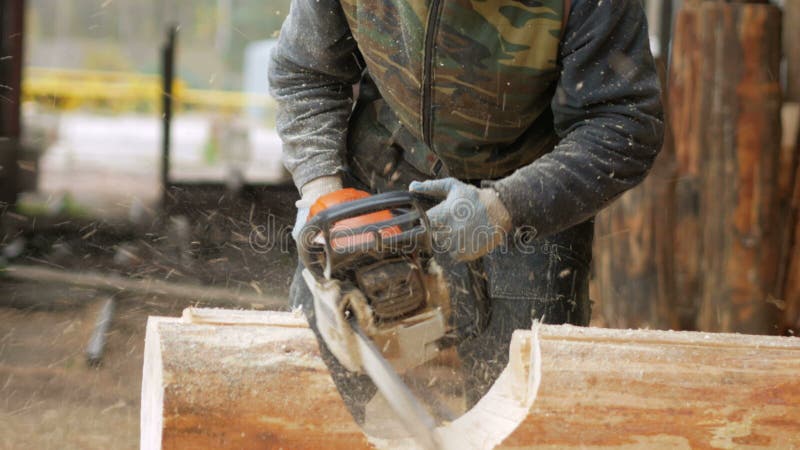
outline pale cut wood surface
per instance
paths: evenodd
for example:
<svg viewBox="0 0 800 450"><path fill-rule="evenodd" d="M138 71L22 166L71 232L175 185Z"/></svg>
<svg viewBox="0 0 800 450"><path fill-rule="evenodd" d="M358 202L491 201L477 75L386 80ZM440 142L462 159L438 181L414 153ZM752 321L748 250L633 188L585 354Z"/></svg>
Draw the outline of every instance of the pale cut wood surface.
<svg viewBox="0 0 800 450"><path fill-rule="evenodd" d="M515 332L509 366L484 400L456 421L438 430L447 449L530 448L794 448L800 437L800 338L701 333L603 329L545 325ZM364 437L345 409L318 354L313 334L304 326L302 317L289 313L197 310L185 312L183 319L151 318L148 327L142 402L142 448L371 448L415 448L409 440L383 440ZM191 323L192 317L202 318L202 323Z"/></svg>
<svg viewBox="0 0 800 450"><path fill-rule="evenodd" d="M189 448L273 448L312 449L323 448L346 449L367 447L366 439L345 408L321 358L312 332L301 317L290 313L245 314L236 310L215 320L201 311L197 313L186 312L184 318L199 317L202 323L193 323L189 320L152 317L148 323L142 399L142 448L184 449Z"/></svg>

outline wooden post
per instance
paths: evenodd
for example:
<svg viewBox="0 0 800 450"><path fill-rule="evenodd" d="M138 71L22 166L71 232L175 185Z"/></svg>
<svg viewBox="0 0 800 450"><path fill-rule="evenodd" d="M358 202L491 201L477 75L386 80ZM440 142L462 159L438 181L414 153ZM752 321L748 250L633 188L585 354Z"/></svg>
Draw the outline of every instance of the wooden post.
<svg viewBox="0 0 800 450"><path fill-rule="evenodd" d="M437 429L443 449L539 448L596 449L613 447L658 448L790 448L800 440L800 338L635 330L619 330L543 325L530 330L518 330L512 339L509 364L485 398L462 416ZM347 413L319 355L314 337L302 318L288 313L214 310L186 310L182 319L149 318L146 341L142 402L141 445L143 449L268 448L416 448L408 438L364 436Z"/></svg>
<svg viewBox="0 0 800 450"><path fill-rule="evenodd" d="M787 69L785 101L800 102L800 25L800 3L796 0L785 0L784 4L783 35L783 46Z"/></svg>
<svg viewBox="0 0 800 450"><path fill-rule="evenodd" d="M703 54L712 58L705 60L705 70L709 77L710 95L704 96L700 116L708 118L703 144L707 159L703 161L703 239L705 243L702 266L704 285L699 321L699 329L764 333L777 332L778 310L770 300L780 295L775 281L779 268L780 234L775 232L779 224L776 183L780 150L780 116L781 94L778 76L780 61L780 9L771 5L717 4L704 6L703 30L716 32L715 38L703 40ZM720 39L726 44L719 48Z"/></svg>
<svg viewBox="0 0 800 450"><path fill-rule="evenodd" d="M684 6L678 17L670 78L670 111L679 175L676 188L676 302L686 321L697 313L696 327L705 330L775 333L778 328L779 311L773 302L780 294L779 279L781 239L777 182L780 151L780 87L778 78L780 57L780 9L767 4L694 2Z"/></svg>
<svg viewBox="0 0 800 450"><path fill-rule="evenodd" d="M787 232L785 240L782 277L783 295L781 299L785 308L782 331L796 334L800 333L800 25L800 1L788 0L784 4L783 37L784 53L787 71L784 100L788 103L784 105L784 141L782 159L781 186L787 205L784 213L787 220Z"/></svg>
<svg viewBox="0 0 800 450"><path fill-rule="evenodd" d="M592 297L595 302L593 317L594 323L616 328L682 329L678 313L673 304L675 286L673 241L674 225L674 214L666 205L673 205L676 166L671 131L667 128L662 149L647 178L638 186L625 194L596 217L594 249L594 275L592 283ZM666 48L662 46L662 56L655 60L663 91L666 95ZM669 34L662 31L662 39L667 43ZM663 2L664 9L669 10L669 2ZM665 21L662 25L669 26L670 21Z"/></svg>
<svg viewBox="0 0 800 450"><path fill-rule="evenodd" d="M671 150L671 137L667 136L664 147L648 177L641 185L626 193L612 205L597 216L594 250L594 264L595 270L593 298L597 301L594 312L599 322L606 326L616 328L640 328L677 329L681 328L678 311L673 309L674 287L674 263L672 243L674 227L671 211L664 206L673 203L673 183L675 176L674 156Z"/></svg>
<svg viewBox="0 0 800 450"><path fill-rule="evenodd" d="M800 335L800 103L791 102L784 105L783 112L783 126L784 130L780 185L782 194L781 198L784 202L782 211L785 222L784 246L781 261L780 283L783 288L783 294L778 301L784 310L782 329L784 333Z"/></svg>
<svg viewBox="0 0 800 450"><path fill-rule="evenodd" d="M672 189L674 193L674 202L665 206L672 209L671 215L675 228L670 243L673 247L674 259L674 296L671 301L677 315L680 329L695 330L700 291L699 265L703 243L699 236L699 207L698 203L700 171L698 160L701 132L698 116L702 88L700 87L702 56L699 50L700 35L697 10L688 6L679 10L676 18L672 52L672 60L669 72L667 113L669 118L668 124L672 136L676 167L676 176Z"/></svg>

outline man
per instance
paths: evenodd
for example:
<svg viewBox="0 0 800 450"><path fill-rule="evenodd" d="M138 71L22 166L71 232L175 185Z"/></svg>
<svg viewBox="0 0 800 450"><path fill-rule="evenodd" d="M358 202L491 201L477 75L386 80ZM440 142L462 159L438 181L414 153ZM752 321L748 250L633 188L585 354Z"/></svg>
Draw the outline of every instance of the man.
<svg viewBox="0 0 800 450"><path fill-rule="evenodd" d="M533 318L550 323L589 324L588 282L594 214L644 178L661 145L663 130L659 83L649 49L646 22L640 0L293 0L270 66L270 85L279 105L277 126L284 143L284 162L301 193L295 233L305 221L309 206L320 196L349 184L374 191L408 189L438 198L441 202L427 212L448 252L454 291L467 292L455 320L473 321L458 347L465 369L470 404L481 398L507 362L508 343L513 329L530 327ZM375 390L367 380L342 368L322 344L323 353L354 416L363 419L363 406ZM314 328L311 294L297 271L290 293L292 305L303 306ZM474 239L478 230L491 230L489 239Z"/></svg>

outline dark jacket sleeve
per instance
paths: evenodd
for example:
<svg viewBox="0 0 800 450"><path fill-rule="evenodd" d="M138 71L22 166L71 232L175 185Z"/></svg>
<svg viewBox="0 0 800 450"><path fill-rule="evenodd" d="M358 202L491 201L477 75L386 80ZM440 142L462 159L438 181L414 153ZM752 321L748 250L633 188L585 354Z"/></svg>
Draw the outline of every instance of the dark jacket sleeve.
<svg viewBox="0 0 800 450"><path fill-rule="evenodd" d="M589 219L625 191L635 186L645 177L662 145L663 135L663 118L659 81L649 46L646 20L640 0L575 0L560 48L561 75L551 106L553 110L555 129L560 141L554 150L493 185L511 214L515 226L532 226L540 237L560 231Z"/></svg>
<svg viewBox="0 0 800 450"><path fill-rule="evenodd" d="M361 59L338 0L292 0L289 14L282 27L278 43L273 51L269 67L270 90L278 105L276 128L283 142L283 161L299 190L305 183L321 176L334 174L341 170L349 117L352 106L352 86L359 78L361 71Z"/></svg>

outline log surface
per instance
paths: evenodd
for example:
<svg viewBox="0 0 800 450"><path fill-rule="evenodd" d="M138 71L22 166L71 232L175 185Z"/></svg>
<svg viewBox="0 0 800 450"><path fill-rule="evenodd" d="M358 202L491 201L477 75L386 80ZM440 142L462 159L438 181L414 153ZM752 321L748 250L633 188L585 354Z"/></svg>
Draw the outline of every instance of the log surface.
<svg viewBox="0 0 800 450"><path fill-rule="evenodd" d="M794 374L800 367L800 339L705 333L588 329L565 326L542 326L539 342L542 356L541 387L526 421L503 443L506 448L525 448L529 442L545 448L597 448L618 447L654 449L701 448L790 448L800 442L800 382Z"/></svg>
<svg viewBox="0 0 800 450"><path fill-rule="evenodd" d="M350 417L320 356L314 336L304 320L289 313L248 314L242 324L235 320L242 315L233 311L233 318L221 323L209 323L209 318L204 316L205 323L192 323L187 320L152 317L148 322L142 398L141 445L143 449L236 448L346 449L367 447L366 438Z"/></svg>
<svg viewBox="0 0 800 450"><path fill-rule="evenodd" d="M449 425L438 428L445 449L532 448L791 448L800 438L800 338L698 333L604 329L541 325L533 330L517 330L512 341L509 365L489 393L475 407ZM319 356L314 337L302 319L289 313L204 311L186 313L183 319L151 318L148 324L142 399L142 449L172 448L414 448L413 441L366 438L347 413Z"/></svg>

